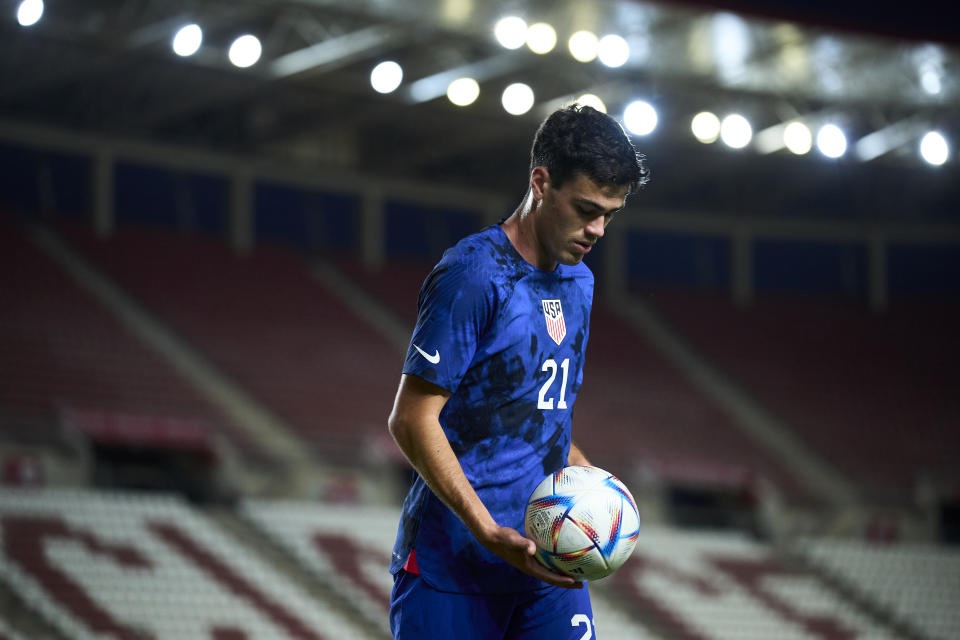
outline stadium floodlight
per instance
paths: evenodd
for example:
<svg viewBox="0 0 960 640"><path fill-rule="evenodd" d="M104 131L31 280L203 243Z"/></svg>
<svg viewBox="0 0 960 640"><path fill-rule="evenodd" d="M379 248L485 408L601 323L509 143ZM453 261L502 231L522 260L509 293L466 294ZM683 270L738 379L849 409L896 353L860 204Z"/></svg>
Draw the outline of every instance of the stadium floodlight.
<svg viewBox="0 0 960 640"><path fill-rule="evenodd" d="M520 48L526 43L527 37L527 24L523 19L515 16L507 16L499 20L494 27L494 34L498 42L504 47L508 49L513 50Z"/></svg>
<svg viewBox="0 0 960 640"><path fill-rule="evenodd" d="M229 49L228 54L229 60L236 66L242 68L246 68L255 64L260 58L262 51L262 47L258 38L253 35L247 34L239 37L234 40Z"/></svg>
<svg viewBox="0 0 960 640"><path fill-rule="evenodd" d="M922 137L920 145L920 152L923 159L928 163L935 166L943 165L949 157L949 146L946 140L942 134L936 131L929 131Z"/></svg>
<svg viewBox="0 0 960 640"><path fill-rule="evenodd" d="M479 85L475 79L467 77L463 77L454 80L448 85L447 94L448 99L455 105L460 106L467 106L471 104L478 98L480 90Z"/></svg>
<svg viewBox="0 0 960 640"><path fill-rule="evenodd" d="M580 62L587 63L592 61L597 58L598 53L599 41L596 35L589 31L578 31L571 36L568 42L568 46L570 53L574 59Z"/></svg>
<svg viewBox="0 0 960 640"><path fill-rule="evenodd" d="M510 85L503 91L501 101L504 108L509 114L518 116L527 113L533 106L535 99L533 90L527 85L523 83L515 83Z"/></svg>
<svg viewBox="0 0 960 640"><path fill-rule="evenodd" d="M381 62L375 66L371 72L370 77L371 85L376 92L383 94L389 94L398 88L402 81L403 75L403 71L401 66L397 62L388 60Z"/></svg>
<svg viewBox="0 0 960 640"><path fill-rule="evenodd" d="M557 39L556 32L552 26L546 23L541 23L532 24L527 30L526 39L526 43L530 50L538 54L545 54L550 52L555 47Z"/></svg>
<svg viewBox="0 0 960 640"><path fill-rule="evenodd" d="M788 123L783 132L783 140L784 146L793 153L799 155L803 155L809 152L812 147L812 134L809 128L803 123L798 121Z"/></svg>
<svg viewBox="0 0 960 640"><path fill-rule="evenodd" d="M720 128L720 139L728 146L735 149L740 149L747 146L750 142L752 138L752 128L748 120L740 114L730 114L721 121Z"/></svg>
<svg viewBox="0 0 960 640"><path fill-rule="evenodd" d="M941 75L936 69L930 68L925 68L920 75L920 83L925 92L929 95L937 95L941 93L942 89L942 84Z"/></svg>
<svg viewBox="0 0 960 640"><path fill-rule="evenodd" d="M588 93L580 96L575 102L583 106L589 106L603 113L607 112L605 103L598 96Z"/></svg>
<svg viewBox="0 0 960 640"><path fill-rule="evenodd" d="M20 25L26 27L36 24L42 17L44 10L44 4L43 0L22 0L19 5L17 11L17 20Z"/></svg>
<svg viewBox="0 0 960 640"><path fill-rule="evenodd" d="M176 33L172 41L172 50L179 56L184 57L188 57L196 53L199 49L202 43L203 35L201 27L196 24L189 24L180 28Z"/></svg>
<svg viewBox="0 0 960 640"><path fill-rule="evenodd" d="M626 63L630 55L630 47L626 40L618 35L612 34L608 34L600 39L598 45L598 56L601 62L606 66L612 68L620 67Z"/></svg>
<svg viewBox="0 0 960 640"><path fill-rule="evenodd" d="M932 44L927 44L913 51L913 60L916 65L920 86L925 93L932 96L939 95L943 89L943 80L945 76L946 55L943 46Z"/></svg>
<svg viewBox="0 0 960 640"><path fill-rule="evenodd" d="M729 79L739 76L742 72L751 50L751 39L749 29L744 19L732 13L721 12L714 15L711 23L712 49L717 70L721 77Z"/></svg>
<svg viewBox="0 0 960 640"><path fill-rule="evenodd" d="M637 135L646 135L652 132L656 127L658 120L657 113L653 106L644 101L633 101L626 108L623 115L624 124L629 131Z"/></svg>
<svg viewBox="0 0 960 640"><path fill-rule="evenodd" d="M718 138L720 134L720 121L718 117L711 112L705 111L695 115L691 121L691 130L695 137L701 142L707 144L715 142Z"/></svg>
<svg viewBox="0 0 960 640"><path fill-rule="evenodd" d="M816 139L817 149L824 155L830 158L839 158L845 154L847 147L847 140L845 135L841 129L833 124L826 124L819 129Z"/></svg>

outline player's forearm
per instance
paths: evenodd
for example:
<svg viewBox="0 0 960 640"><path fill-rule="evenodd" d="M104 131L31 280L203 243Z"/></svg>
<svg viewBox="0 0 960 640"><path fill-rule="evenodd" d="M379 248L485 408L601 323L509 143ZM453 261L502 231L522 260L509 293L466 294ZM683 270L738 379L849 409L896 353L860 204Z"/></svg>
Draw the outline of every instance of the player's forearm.
<svg viewBox="0 0 960 640"><path fill-rule="evenodd" d="M426 417L416 418L391 415L390 430L402 452L427 485L464 523L477 538L497 525L469 482L439 423Z"/></svg>

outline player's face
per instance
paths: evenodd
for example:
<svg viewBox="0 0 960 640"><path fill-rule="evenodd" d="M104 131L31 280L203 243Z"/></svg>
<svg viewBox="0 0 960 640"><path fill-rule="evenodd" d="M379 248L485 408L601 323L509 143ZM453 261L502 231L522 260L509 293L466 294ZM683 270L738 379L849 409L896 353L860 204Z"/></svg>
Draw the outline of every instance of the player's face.
<svg viewBox="0 0 960 640"><path fill-rule="evenodd" d="M600 185L586 175L577 174L575 178L567 181L559 188L554 188L547 177L543 183L541 208L537 221L537 234L544 257L550 262L571 265L578 264L603 235L614 214L624 206L628 186Z"/></svg>

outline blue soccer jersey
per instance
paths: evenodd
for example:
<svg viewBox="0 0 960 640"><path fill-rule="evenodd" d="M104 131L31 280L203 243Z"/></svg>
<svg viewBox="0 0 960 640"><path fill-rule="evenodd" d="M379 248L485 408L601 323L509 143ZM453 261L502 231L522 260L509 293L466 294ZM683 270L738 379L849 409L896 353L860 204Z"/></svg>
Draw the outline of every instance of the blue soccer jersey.
<svg viewBox="0 0 960 640"><path fill-rule="evenodd" d="M452 394L440 415L441 425L470 483L497 523L523 532L525 505L531 492L544 476L566 465L571 441L571 414L581 384L593 291L593 275L585 265L560 265L551 273L530 266L516 251L499 224L467 237L447 251L423 284L418 303L418 319L402 370L444 388ZM542 582L515 569L480 545L458 518L418 477L406 498L390 569L398 572L414 548L419 572L429 584L440 590L467 593L509 593L544 587Z"/></svg>

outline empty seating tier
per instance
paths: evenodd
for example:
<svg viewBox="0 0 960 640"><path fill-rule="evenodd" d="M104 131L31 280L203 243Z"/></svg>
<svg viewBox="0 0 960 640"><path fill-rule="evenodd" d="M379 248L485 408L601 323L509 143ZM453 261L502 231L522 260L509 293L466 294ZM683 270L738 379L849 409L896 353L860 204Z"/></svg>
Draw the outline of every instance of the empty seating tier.
<svg viewBox="0 0 960 640"><path fill-rule="evenodd" d="M307 266L287 251L265 247L248 256L237 256L217 240L181 237L163 232L124 231L103 242L84 231L75 229L66 232L71 242L250 395L292 426L305 441L329 455L360 455L369 441L383 433L395 390L401 361L395 349L310 276Z"/></svg>
<svg viewBox="0 0 960 640"><path fill-rule="evenodd" d="M955 335L960 322L960 305L905 302L878 316L857 304L802 299L760 300L747 309L739 309L725 298L711 296L658 293L650 299L702 353L794 428L797 434L877 500L908 501L920 476L955 486L960 485L960 396L959 341Z"/></svg>
<svg viewBox="0 0 960 640"><path fill-rule="evenodd" d="M177 499L136 494L68 491L0 490L0 530L3 556L0 577L32 607L68 638L174 639L185 638L287 638L299 640L365 639L371 637L355 623L308 596L278 571L211 525L208 521Z"/></svg>
<svg viewBox="0 0 960 640"><path fill-rule="evenodd" d="M0 290L4 295L0 307L0 407L27 420L40 416L50 416L69 409L104 411L113 413L178 418L197 424L226 425L226 419L173 370L161 356L149 349L109 311L76 285L59 266L35 247L22 230L11 225L0 224Z"/></svg>
<svg viewBox="0 0 960 640"><path fill-rule="evenodd" d="M960 610L956 607L960 599L960 550L921 544L871 545L855 541L820 539L805 539L800 545L804 557L816 566L841 581L867 599L892 612L898 618L929 637L938 640L954 639L960 637Z"/></svg>

